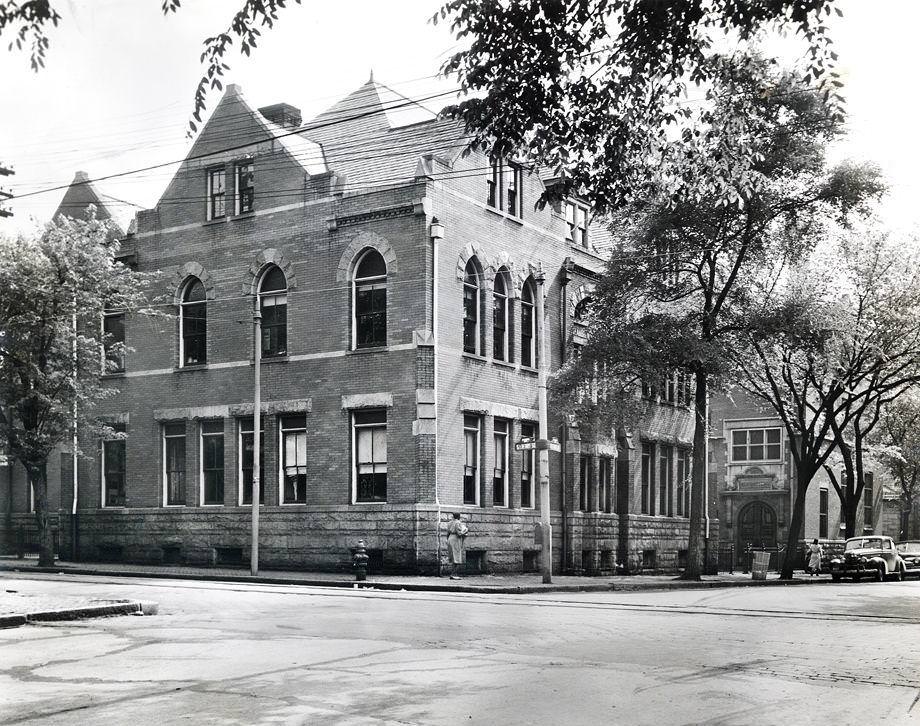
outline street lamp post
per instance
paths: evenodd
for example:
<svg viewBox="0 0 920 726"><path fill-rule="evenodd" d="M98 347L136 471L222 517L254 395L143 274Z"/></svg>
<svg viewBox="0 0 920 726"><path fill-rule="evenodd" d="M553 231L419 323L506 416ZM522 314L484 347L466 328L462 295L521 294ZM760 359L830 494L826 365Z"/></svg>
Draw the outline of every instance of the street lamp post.
<svg viewBox="0 0 920 726"><path fill-rule="evenodd" d="M550 515L549 462L548 422L547 409L546 340L544 314L544 291L545 275L541 270L535 277L537 288L535 304L538 352L538 417L539 435L537 443L540 495L540 523L542 547L541 559L542 581L547 584L552 582L552 535Z"/></svg>
<svg viewBox="0 0 920 726"><path fill-rule="evenodd" d="M261 404L260 385L261 363L261 319L260 302L257 294L253 316L254 334L254 396L253 419L253 447L251 537L251 575L258 575L259 557L259 510L260 488L260 442L261 427L260 414Z"/></svg>

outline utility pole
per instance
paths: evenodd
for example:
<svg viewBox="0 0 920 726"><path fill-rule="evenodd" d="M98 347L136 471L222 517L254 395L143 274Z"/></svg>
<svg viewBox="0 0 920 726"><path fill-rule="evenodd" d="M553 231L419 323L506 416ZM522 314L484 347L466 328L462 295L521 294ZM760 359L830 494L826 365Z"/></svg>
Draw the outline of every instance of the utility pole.
<svg viewBox="0 0 920 726"><path fill-rule="evenodd" d="M552 534L550 514L549 462L548 419L547 415L546 328L544 317L544 293L545 275L542 269L534 276L537 286L535 305L538 351L538 438L537 442L540 496L540 524L542 545L541 558L541 569L544 583L548 584L552 582Z"/></svg>
<svg viewBox="0 0 920 726"><path fill-rule="evenodd" d="M12 169L1 164L0 165L0 176L9 176L15 173ZM13 194L2 189L0 189L0 202L6 199L12 198ZM0 207L0 218L13 216L13 212Z"/></svg>
<svg viewBox="0 0 920 726"><path fill-rule="evenodd" d="M260 456L261 418L260 414L261 404L260 384L261 364L261 318L260 301L257 293L255 301L255 309L253 314L254 334L254 404L253 427L253 457L251 536L251 575L258 575L259 545L259 510L260 488Z"/></svg>

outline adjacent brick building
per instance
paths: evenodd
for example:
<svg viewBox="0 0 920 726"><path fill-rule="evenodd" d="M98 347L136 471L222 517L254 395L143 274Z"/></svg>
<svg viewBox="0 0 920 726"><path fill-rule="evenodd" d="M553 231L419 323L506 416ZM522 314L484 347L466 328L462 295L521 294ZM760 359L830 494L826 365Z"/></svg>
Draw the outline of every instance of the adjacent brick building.
<svg viewBox="0 0 920 726"><path fill-rule="evenodd" d="M110 310L105 325L132 349L109 379L118 392L95 413L127 437L83 444L93 455L80 462L76 550L80 557L196 563L245 562L248 557L253 454L254 311L260 313L262 470L261 561L266 566L334 569L346 566L356 541L365 539L375 568L435 573L446 560L446 519L457 510L470 525L467 546L471 570L536 571L540 548L533 535L539 512L535 451L513 445L532 438L559 439L549 461L556 572L675 571L686 553L691 416L674 380L649 404L641 427L584 440L577 425L549 411L549 432L537 431L537 372L541 347L534 301L544 291L547 368L558 370L583 335L581 311L609 251L578 200L535 208L548 180L512 162L491 163L482 153L464 154L465 136L454 123L436 120L401 126L391 124L378 84L371 81L305 125L297 109L285 103L254 110L237 87L231 85L156 206L139 214L122 244L122 259L142 271L162 271L163 317L126 319ZM69 514L72 488L64 454L58 490L62 512ZM67 548L75 544L61 522ZM21 497L11 509L25 511Z"/></svg>

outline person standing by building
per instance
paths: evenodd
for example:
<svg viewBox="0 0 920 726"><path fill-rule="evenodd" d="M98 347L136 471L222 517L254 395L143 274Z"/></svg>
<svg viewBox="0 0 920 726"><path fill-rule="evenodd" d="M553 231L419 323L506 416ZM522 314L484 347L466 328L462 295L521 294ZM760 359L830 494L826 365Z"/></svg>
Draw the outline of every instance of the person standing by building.
<svg viewBox="0 0 920 726"><path fill-rule="evenodd" d="M807 569L812 576L816 576L820 574L821 566L821 562L823 554L823 548L819 543L818 539L814 539L812 544L808 547L808 558Z"/></svg>
<svg viewBox="0 0 920 726"><path fill-rule="evenodd" d="M451 572L450 579L455 580L460 579L459 570L460 566L463 562L465 537L468 532L468 528L466 524L462 522L460 513L455 512L448 524L447 528L448 536L447 540L449 557L451 565Z"/></svg>

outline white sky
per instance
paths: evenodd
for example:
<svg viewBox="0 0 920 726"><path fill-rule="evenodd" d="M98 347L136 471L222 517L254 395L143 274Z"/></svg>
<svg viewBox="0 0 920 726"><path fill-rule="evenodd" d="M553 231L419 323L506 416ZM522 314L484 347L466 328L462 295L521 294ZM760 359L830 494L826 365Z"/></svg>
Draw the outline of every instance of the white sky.
<svg viewBox="0 0 920 726"><path fill-rule="evenodd" d="M191 143L185 134L200 70L201 39L222 30L230 20L236 0L188 0L176 15L162 16L160 0L94 0L90 3L61 0L62 26L52 31L47 67L36 75L30 70L27 54L6 52L6 42L0 44L0 84L4 100L0 121L0 163L13 166L17 175L0 179L0 187L17 194L68 184L78 169L94 178L183 158ZM305 120L364 83L373 68L375 79L408 96L420 97L450 89L453 84L432 77L456 44L444 23L434 27L427 21L441 5L441 0L339 0L305 0L282 11L279 25L265 32L251 59L233 52L226 82L238 83L255 107L283 101L302 108ZM913 87L916 28L920 23L920 4L914 0L840 0L845 18L834 21L834 37L848 101L848 135L833 156L873 160L882 166L892 189L882 214L895 227L920 226L920 206L913 199L920 189L914 181L920 162L914 127L918 117ZM99 191L146 209L154 204L176 167L98 182ZM8 202L16 216L0 220L0 233L13 233L49 219L64 193L60 190ZM124 225L138 207L112 202L112 209ZM220 96L213 91L207 106L212 110ZM431 102L436 109L449 101L440 98Z"/></svg>

